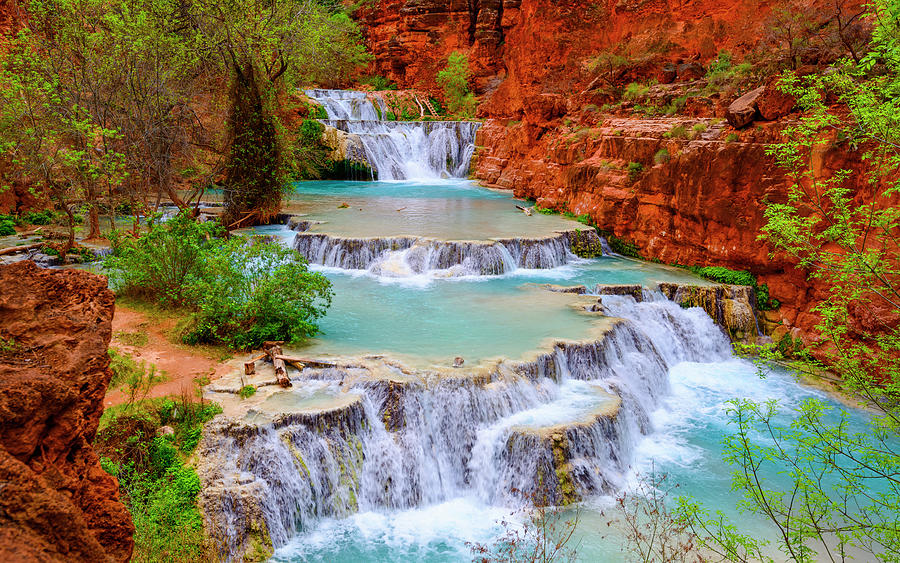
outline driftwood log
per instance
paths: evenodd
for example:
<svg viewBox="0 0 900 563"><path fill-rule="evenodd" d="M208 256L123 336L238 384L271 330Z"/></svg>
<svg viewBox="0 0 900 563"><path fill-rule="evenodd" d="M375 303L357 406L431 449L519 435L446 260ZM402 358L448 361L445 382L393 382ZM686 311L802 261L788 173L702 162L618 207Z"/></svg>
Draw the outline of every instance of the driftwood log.
<svg viewBox="0 0 900 563"><path fill-rule="evenodd" d="M291 387L292 385L288 377L284 360L282 359L283 353L281 346L284 341L272 341L263 343L263 350L272 362L275 372L276 379L279 385L283 387Z"/></svg>
<svg viewBox="0 0 900 563"><path fill-rule="evenodd" d="M42 247L46 243L42 242L31 244L0 249L0 256L18 253L35 249Z"/></svg>

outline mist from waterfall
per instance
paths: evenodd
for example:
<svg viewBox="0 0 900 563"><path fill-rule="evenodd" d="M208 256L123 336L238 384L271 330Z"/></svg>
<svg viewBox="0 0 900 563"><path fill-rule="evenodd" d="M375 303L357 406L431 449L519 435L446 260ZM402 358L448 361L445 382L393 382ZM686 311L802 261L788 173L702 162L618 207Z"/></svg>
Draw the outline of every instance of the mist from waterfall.
<svg viewBox="0 0 900 563"><path fill-rule="evenodd" d="M416 179L427 180L446 178L463 178L467 176L474 149L474 137L481 123L464 121L389 121L382 118L388 110L381 98L376 98L378 107L371 101L366 92L342 90L317 90L306 90L307 96L323 106L328 114L329 119L321 120L323 124L343 131L358 138L364 149L368 165L376 171L379 179L383 181Z"/></svg>

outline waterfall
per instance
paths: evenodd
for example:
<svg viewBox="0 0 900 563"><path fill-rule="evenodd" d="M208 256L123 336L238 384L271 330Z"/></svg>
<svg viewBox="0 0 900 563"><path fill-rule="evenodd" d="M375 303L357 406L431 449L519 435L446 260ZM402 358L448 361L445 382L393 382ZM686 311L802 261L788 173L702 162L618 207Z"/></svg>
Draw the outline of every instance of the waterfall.
<svg viewBox="0 0 900 563"><path fill-rule="evenodd" d="M574 258L571 249L573 237L597 236L591 231L564 231L548 237L530 239L520 238L483 241L446 241L410 236L371 238L347 238L306 231L308 224L299 221L294 228L299 230L292 246L311 263L343 269L367 270L375 276L396 278L417 276L427 274L442 277L498 275L509 273L519 268L530 269L552 269L566 264Z"/></svg>
<svg viewBox="0 0 900 563"><path fill-rule="evenodd" d="M481 123L462 121L389 121L382 119L387 109L379 97L377 108L364 92L337 90L307 90L305 95L323 105L330 119L320 120L326 125L357 136L364 147L367 163L377 171L379 180L430 179L441 178L462 178L467 176L474 149L474 136Z"/></svg>
<svg viewBox="0 0 900 563"><path fill-rule="evenodd" d="M653 430L650 415L668 392L668 372L677 363L730 357L729 340L700 308L685 309L654 292L642 297L605 295L600 298L605 313L619 318L597 341L559 342L529 361L501 361L486 374L436 375L396 370L370 372L363 366L305 369L297 379L333 394L335 406L240 421L219 418L208 424L200 445L198 473L205 484L200 496L210 533L229 557L238 557L251 537L262 529L276 548L296 533L313 528L319 518L343 517L356 512L396 510L432 505L462 496L473 496L489 506L514 506L538 498L555 504L593 495L611 493L623 487L637 441Z"/></svg>

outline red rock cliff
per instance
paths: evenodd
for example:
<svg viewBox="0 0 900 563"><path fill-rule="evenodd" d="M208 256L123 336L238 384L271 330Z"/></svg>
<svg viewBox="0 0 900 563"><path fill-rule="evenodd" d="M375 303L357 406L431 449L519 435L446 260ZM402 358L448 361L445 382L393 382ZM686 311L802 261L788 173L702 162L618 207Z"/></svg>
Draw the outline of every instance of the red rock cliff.
<svg viewBox="0 0 900 563"><path fill-rule="evenodd" d="M107 348L111 335L114 298L103 277L76 270L44 270L27 261L0 268L0 353L0 541L0 561L127 561L133 549L131 517L118 498L118 482L103 470L91 446L103 408L103 399L111 376Z"/></svg>
<svg viewBox="0 0 900 563"><path fill-rule="evenodd" d="M813 0L803 2L739 0L608 0L604 2L537 0L477 0L442 2L431 0L379 0L357 12L375 57L371 71L388 76L403 86L438 92L434 77L454 49L468 53L476 91L480 94L479 115L488 119L478 135L474 175L483 182L538 201L542 206L590 214L599 227L637 244L643 257L688 265L719 265L753 272L784 305L769 319L784 326L778 331L809 332L819 321L809 311L822 295L793 264L769 259L770 249L757 239L764 222L764 200L781 198L786 184L781 172L765 154L765 145L777 138L777 123L738 133L709 117L725 117L725 108L741 92L689 99L680 118L618 116L598 111L598 107L613 100L588 62L601 53L625 54L630 62L608 86L654 77L670 85L661 85L664 104L696 87L692 81L704 75L703 67L723 48L737 55L765 52L771 41L771 17L779 9L802 10L812 18L828 22L830 4ZM768 85L758 107L767 119L784 118L794 104ZM849 156L829 151L818 164L822 172L851 164ZM684 125L689 133L698 122L706 132L691 139L664 138L675 125ZM641 164L643 172L629 175L629 163ZM654 157L663 148L667 154L661 163Z"/></svg>
<svg viewBox="0 0 900 563"><path fill-rule="evenodd" d="M765 34L765 21L776 7L790 6L786 0L607 0L599 2L580 0L377 0L364 6L355 14L365 29L367 47L375 56L371 71L397 81L401 86L437 92L436 73L446 65L447 55L456 49L468 54L477 92L484 95L480 111L486 117L520 118L526 98L543 93L573 94L578 91L579 82L591 79L584 63L587 58L614 47L635 60L646 62L645 74L656 74L659 61L708 61L724 48L738 54L753 48ZM805 5L813 6L817 2L808 0Z"/></svg>

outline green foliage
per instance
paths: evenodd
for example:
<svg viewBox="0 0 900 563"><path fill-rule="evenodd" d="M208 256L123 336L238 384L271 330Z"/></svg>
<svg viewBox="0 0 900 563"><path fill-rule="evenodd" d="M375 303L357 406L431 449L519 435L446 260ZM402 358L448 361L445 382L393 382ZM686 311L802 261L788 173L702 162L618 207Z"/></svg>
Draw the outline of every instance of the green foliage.
<svg viewBox="0 0 900 563"><path fill-rule="evenodd" d="M161 224L156 222L150 224L148 232L137 238L128 234L114 233L110 235L114 252L104 259L103 266L109 277L111 286L117 293L150 301L165 307L185 305L186 291L202 274L202 253L210 244L211 239L224 233L222 227L214 222L198 223L187 213L182 213Z"/></svg>
<svg viewBox="0 0 900 563"><path fill-rule="evenodd" d="M725 141L727 143L729 143L738 141L740 137L737 133L730 133L726 136Z"/></svg>
<svg viewBox="0 0 900 563"><path fill-rule="evenodd" d="M641 258L639 251L639 247L634 243L618 237L611 235L607 237L607 241L612 251L618 254L634 258Z"/></svg>
<svg viewBox="0 0 900 563"><path fill-rule="evenodd" d="M467 55L458 51L454 51L448 57L447 66L437 74L437 83L443 87L448 111L454 115L465 118L474 117L477 103L474 94L470 91L468 83L470 73Z"/></svg>
<svg viewBox="0 0 900 563"><path fill-rule="evenodd" d="M0 354L9 354L16 351L18 347L16 341L12 338L8 338L0 337Z"/></svg>
<svg viewBox="0 0 900 563"><path fill-rule="evenodd" d="M244 399L251 397L255 394L257 390L255 386L249 384L242 387L239 391L239 396Z"/></svg>
<svg viewBox="0 0 900 563"><path fill-rule="evenodd" d="M719 266L711 266L707 267L694 267L688 268L693 272L702 277L718 283L734 285L756 286L757 282L756 278L748 272L731 270L727 268Z"/></svg>
<svg viewBox="0 0 900 563"><path fill-rule="evenodd" d="M690 135L689 131L686 125L681 124L672 127L668 132L663 135L664 138L669 138L688 139Z"/></svg>
<svg viewBox="0 0 900 563"><path fill-rule="evenodd" d="M104 268L109 274L111 286L121 294L137 297L164 307L181 307L191 312L191 320L182 337L189 343L223 343L239 349L257 346L266 340L284 340L294 342L313 335L319 330L314 321L323 314L331 299L330 283L324 276L308 271L305 260L297 253L277 243L237 236L226 239L216 238L222 228L213 223L198 223L186 214L181 214L164 223L151 225L148 233L139 238L113 236L114 252L104 260Z"/></svg>
<svg viewBox="0 0 900 563"><path fill-rule="evenodd" d="M628 163L627 168L629 180L632 182L636 181L641 175L643 173L644 167L642 163L632 161Z"/></svg>
<svg viewBox="0 0 900 563"><path fill-rule="evenodd" d="M636 100L646 95L649 90L649 86L637 82L633 82L628 84L623 94L623 98L626 100Z"/></svg>
<svg viewBox="0 0 900 563"><path fill-rule="evenodd" d="M708 126L704 123L697 123L693 125L692 130L695 136L699 135L707 131Z"/></svg>
<svg viewBox="0 0 900 563"><path fill-rule="evenodd" d="M324 106L314 103L310 103L308 106L308 114L310 119L328 119L328 115L327 111Z"/></svg>
<svg viewBox="0 0 900 563"><path fill-rule="evenodd" d="M16 234L15 226L15 222L10 219L0 219L0 236L7 236Z"/></svg>
<svg viewBox="0 0 900 563"><path fill-rule="evenodd" d="M815 354L802 350L788 363L784 351L797 347L793 340L757 348L763 374L771 362L783 363L798 373L815 375L826 369L840 377L841 390L865 402L874 412L864 422L853 424L849 415L813 398L793 408L741 399L731 402L728 414L734 430L725 440L725 459L733 468L733 487L744 494L740 509L764 516L773 529L774 546L783 557L798 561L854 559L900 561L900 454L897 437L900 426L900 333L893 322L858 322L860 311L879 311L874 316L882 321L900 312L896 289L900 283L900 257L895 238L900 225L900 209L896 204L900 153L900 4L895 0L879 0L867 7L874 26L872 51L837 63L831 72L800 77L788 72L781 77L781 89L796 98L804 114L783 132L783 141L766 149L793 179L786 197L766 204L766 224L760 237L776 248L775 255L795 261L825 295L814 311L820 316ZM693 501L683 500L681 513L692 525L704 550L735 560L769 560L763 541L748 535L721 514L713 515ZM822 146L837 138L866 163L863 167L823 171L817 164ZM798 65L800 44L793 42L797 14L784 14L779 28L785 57L791 66Z"/></svg>
<svg viewBox="0 0 900 563"><path fill-rule="evenodd" d="M202 424L222 409L216 404L190 401L184 397L178 400L168 399L138 402L102 424L95 443L103 469L117 477L123 500L129 509L135 526L135 545L134 560L148 563L160 561L207 561L215 558L204 531L202 517L197 506L201 483L194 469L184 464L184 457L194 449L202 431ZM173 425L174 435L158 436L158 429L163 425Z"/></svg>
<svg viewBox="0 0 900 563"><path fill-rule="evenodd" d="M51 224L56 219L56 215L51 209L38 212L31 212L24 214L22 218L25 223L42 226Z"/></svg>
<svg viewBox="0 0 900 563"><path fill-rule="evenodd" d="M653 160L655 164L662 164L668 162L671 158L671 157L667 149L663 148L655 153Z"/></svg>
<svg viewBox="0 0 900 563"><path fill-rule="evenodd" d="M397 90L398 88L397 84L380 75L372 75L374 76L365 77L360 80L360 83L372 86L373 89L377 91L390 90Z"/></svg>
<svg viewBox="0 0 900 563"><path fill-rule="evenodd" d="M237 237L233 237L227 241L212 245L203 255L203 274L189 288L190 301L196 309L189 327L184 334L184 340L189 343L223 343L235 349L258 348L264 341L281 340L294 343L318 333L317 319L324 314L331 301L330 282L321 274L309 272L305 260L298 253L279 244Z"/></svg>

